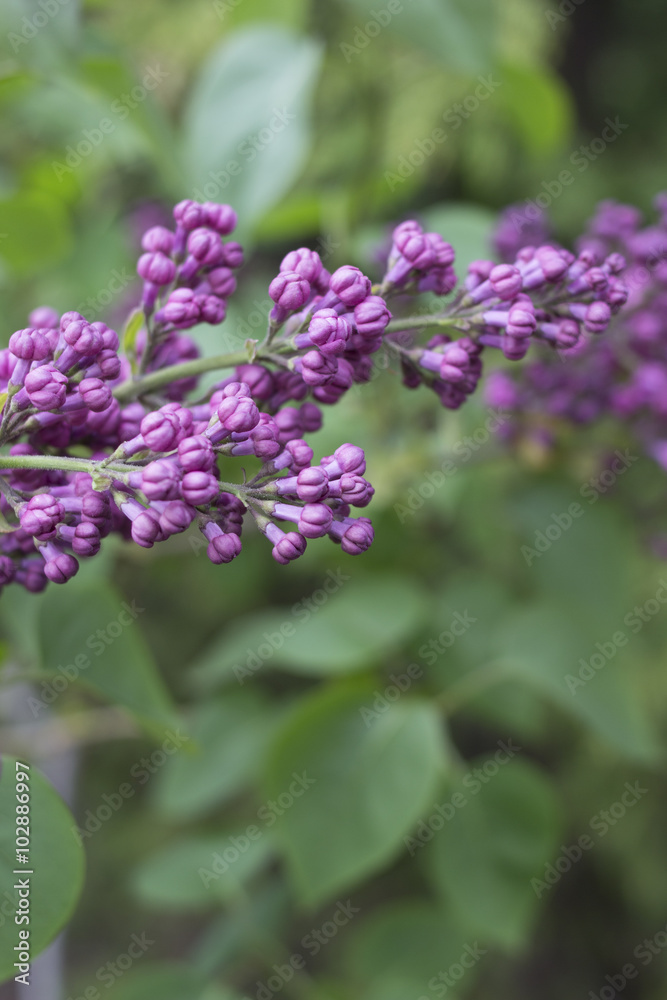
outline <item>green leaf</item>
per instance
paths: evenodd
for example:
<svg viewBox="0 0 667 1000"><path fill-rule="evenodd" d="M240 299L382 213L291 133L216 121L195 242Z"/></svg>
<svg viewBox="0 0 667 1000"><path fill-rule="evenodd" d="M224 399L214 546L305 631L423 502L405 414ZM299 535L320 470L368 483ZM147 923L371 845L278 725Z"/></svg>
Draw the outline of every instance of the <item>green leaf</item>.
<svg viewBox="0 0 667 1000"><path fill-rule="evenodd" d="M616 510L601 503L591 504L586 494L550 487L526 490L514 505L514 517L529 548L534 550L524 559L531 564L526 567L525 574L533 588L537 585L549 601L568 611L581 626L590 630L592 642L616 630L622 624L623 616L635 605L642 579L642 567L638 560L636 544L632 543L634 528ZM545 551L539 552L534 548L538 543L537 532L548 545ZM572 518L570 508L579 514Z"/></svg>
<svg viewBox="0 0 667 1000"><path fill-rule="evenodd" d="M347 43L360 52L367 47L378 33L376 27L384 27L404 40L412 42L446 66L466 72L479 72L489 68L495 30L495 14L493 0L420 0L416 2L402 2L396 14L370 0L348 0L348 4L359 14L359 20ZM373 27L366 33L365 23L372 23ZM349 53L349 59L354 58L354 53Z"/></svg>
<svg viewBox="0 0 667 1000"><path fill-rule="evenodd" d="M572 127L573 111L568 89L559 76L542 67L512 65L503 65L500 71L502 83L498 96L515 127L519 137L527 151L536 154L547 154L555 151L566 141Z"/></svg>
<svg viewBox="0 0 667 1000"><path fill-rule="evenodd" d="M17 193L12 197L0 202L0 257L5 259L11 268L19 275L33 274L62 260L70 251L72 244L71 228L69 218L61 202L55 198L42 192L31 191Z"/></svg>
<svg viewBox="0 0 667 1000"><path fill-rule="evenodd" d="M622 651L584 683L578 684L581 660L587 661L597 651L595 633L588 633L577 626L571 617L551 603L526 608L511 615L496 636L496 646L500 669L531 683L562 708L584 722L608 743L629 758L646 762L656 760L661 754L651 722L638 697L637 685L632 682L633 659L629 653L628 668L623 667Z"/></svg>
<svg viewBox="0 0 667 1000"><path fill-rule="evenodd" d="M354 931L343 959L355 982L364 983L364 1000L403 1000L407 997L442 996L447 987L439 974L448 970L464 956L467 971L464 983L466 990L477 973L473 971L477 960L485 955L485 950L470 945L464 932L444 910L430 903L411 900L383 906ZM432 992L428 984L431 979L438 980Z"/></svg>
<svg viewBox="0 0 667 1000"><path fill-rule="evenodd" d="M140 629L139 618L146 611L133 600L128 602L113 587L101 580L76 578L65 587L50 587L45 593L39 616L39 633L44 669L59 676L58 686L53 682L43 700L53 700L73 682L82 681L111 701L127 708L155 732L176 724L170 700Z"/></svg>
<svg viewBox="0 0 667 1000"><path fill-rule="evenodd" d="M240 1000L240 996L231 990L213 985L206 985L200 976L186 964L163 962L131 970L114 983L114 1000L154 1000L158 997L162 1000Z"/></svg>
<svg viewBox="0 0 667 1000"><path fill-rule="evenodd" d="M379 715L370 711L375 693L365 685L330 689L304 700L280 734L269 755L266 784L268 798L273 800L289 791L296 775L305 775L314 783L293 801L276 822L298 895L306 905L318 904L385 866L400 853L403 839L431 799L446 762L439 716L435 706L405 697Z"/></svg>
<svg viewBox="0 0 667 1000"><path fill-rule="evenodd" d="M316 676L350 673L384 661L387 655L414 633L431 610L429 595L415 581L389 575L351 580L332 572L322 587L282 613L273 611L264 615L253 615L225 633L194 667L196 681L203 686L227 678L232 671L241 683L267 667L280 666L294 673Z"/></svg>
<svg viewBox="0 0 667 1000"><path fill-rule="evenodd" d="M16 863L16 838L17 780L16 759L3 755L0 779L0 889L3 899L10 902L12 908L4 906L0 915L0 982L15 976L16 953L13 949L19 942L19 929L28 929L31 957L35 956L44 949L70 919L82 889L84 876L84 851L74 835L75 821L68 809L47 780L35 768L30 768L28 781L30 831L29 866ZM14 920L18 894L14 887L19 879L29 879L30 923L17 926ZM16 868L33 874L13 875Z"/></svg>
<svg viewBox="0 0 667 1000"><path fill-rule="evenodd" d="M122 339L123 350L126 355L131 359L133 366L136 361L136 342L138 334L145 322L145 315L143 309L136 309L131 315L125 327Z"/></svg>
<svg viewBox="0 0 667 1000"><path fill-rule="evenodd" d="M196 750L190 754L180 754L170 759L156 778L154 786L154 803L164 816L175 819L193 818L215 806L220 806L244 788L255 776L273 729L273 718L264 702L248 692L225 696L223 700L200 705L188 721L188 731Z"/></svg>
<svg viewBox="0 0 667 1000"><path fill-rule="evenodd" d="M9 533L13 532L17 530L18 525L11 525L6 519L4 515L0 511L0 533Z"/></svg>
<svg viewBox="0 0 667 1000"><path fill-rule="evenodd" d="M238 213L241 226L250 229L290 188L304 165L310 144L310 107L322 59L322 47L313 40L300 37L279 26L255 25L235 32L217 48L207 62L195 87L185 114L185 155L190 182L197 196L231 203Z"/></svg>
<svg viewBox="0 0 667 1000"><path fill-rule="evenodd" d="M235 898L241 893L243 885L268 863L273 854L274 846L271 834L258 824L250 824L248 828L231 832L227 835L191 837L177 841L146 860L133 872L132 881L135 893L143 903L157 909L195 910L211 908Z"/></svg>
<svg viewBox="0 0 667 1000"><path fill-rule="evenodd" d="M229 0L213 0L213 7L226 29L229 21L235 28L244 23L262 21L276 23L277 21L297 30L305 27L308 19L309 11L309 0L285 0L278 6L271 0L244 0L240 3Z"/></svg>
<svg viewBox="0 0 667 1000"><path fill-rule="evenodd" d="M457 924L507 949L517 948L526 939L538 901L530 882L531 878L541 876L556 847L558 834L558 807L549 782L535 766L517 758L501 763L491 761L496 773L491 772L486 759L480 758L471 762L470 770L452 790L466 800L435 835L426 849L436 883L457 918ZM475 774L475 768L483 769L486 763L488 770Z"/></svg>

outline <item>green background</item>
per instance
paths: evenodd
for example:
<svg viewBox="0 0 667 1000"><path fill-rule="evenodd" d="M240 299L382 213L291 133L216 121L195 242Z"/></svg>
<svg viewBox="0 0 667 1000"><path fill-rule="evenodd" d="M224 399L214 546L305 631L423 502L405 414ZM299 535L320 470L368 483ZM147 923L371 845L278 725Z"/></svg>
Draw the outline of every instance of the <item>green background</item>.
<svg viewBox="0 0 667 1000"><path fill-rule="evenodd" d="M427 392L406 393L390 361L330 411L312 443L319 457L349 439L367 449L375 546L357 560L322 541L286 569L273 564L266 541L249 532L241 559L215 568L186 534L150 551L113 542L69 584L33 598L16 588L1 595L6 661L0 681L11 691L16 665L46 702L54 678L134 600L138 618L44 709L22 698L25 718L44 726L26 751L26 723L7 710L1 748L43 759L75 745L80 772L72 808L87 857L86 885L68 931L62 999L95 988L116 1000L234 1000L278 994L299 1000L406 1000L446 996L485 1000L563 1000L602 992L629 962L638 972L620 991L627 999L662 1000L666 963L665 727L667 616L662 606L637 629L632 609L655 598L666 572L646 545L665 492L654 466L642 457L594 504L581 491L617 448L633 447L617 424L565 435L551 455L533 444L509 455L478 398L456 413L441 410ZM284 252L302 245L317 247L330 269L350 261L377 274L377 250L396 221L415 214L456 246L459 265L488 253L493 219L505 204L545 196L559 239L572 241L600 198L628 199L647 212L665 177L665 7L656 0L561 3L530 0L316 0L129 0L4 1L0 15L0 291L5 341L42 302L121 325L138 292L134 269L140 233L184 197L202 195L235 205L248 260L226 324L194 331L204 352L231 350L264 325L268 284ZM520 551L576 501L585 512L530 566ZM143 932L154 944L123 973L104 982L97 974ZM627 128L582 170L580 148L601 134L607 117ZM582 667L621 630L628 638L598 670ZM98 810L117 795L123 803L92 832ZM620 805L627 782L647 790L633 806ZM575 863L566 857L584 834L593 842ZM499 762L499 740L522 749ZM168 733L176 734L177 753L161 751ZM566 169L575 179L559 192L558 177Z"/></svg>

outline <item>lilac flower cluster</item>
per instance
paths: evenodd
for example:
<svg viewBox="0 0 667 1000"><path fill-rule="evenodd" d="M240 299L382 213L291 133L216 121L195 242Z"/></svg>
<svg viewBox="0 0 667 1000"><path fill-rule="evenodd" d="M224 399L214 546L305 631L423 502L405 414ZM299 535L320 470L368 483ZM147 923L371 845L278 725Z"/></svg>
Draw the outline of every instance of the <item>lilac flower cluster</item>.
<svg viewBox="0 0 667 1000"><path fill-rule="evenodd" d="M641 214L636 208L611 201L602 202L578 243L579 259L589 262L588 281L602 282L608 271L604 262L624 259L627 300L602 343L589 338L563 353L569 364L556 363L547 355L523 367L521 373L513 377L507 372L495 372L489 380L486 391L488 401L522 414L515 433L530 423L544 445L554 441L556 417L581 426L606 417L621 419L642 444L646 452L667 469L667 194L656 197L657 223L643 226ZM507 217L501 222L501 231L507 230Z"/></svg>
<svg viewBox="0 0 667 1000"><path fill-rule="evenodd" d="M245 351L203 359L186 331L200 323L221 324L244 256L239 244L229 239L238 220L230 206L183 201L174 208L174 229L154 225L144 235L137 270L143 284L140 306L131 317L122 340L106 325L70 311L60 316L47 308L37 309L0 354L0 515L0 586L13 580L34 591L72 578L80 559L96 555L103 539L113 531L147 549L195 524L206 538L208 557L215 563L228 563L240 554L243 525L250 519L271 544L274 559L284 565L303 554L308 540L327 536L351 556L365 552L374 538L370 519L352 515L352 508L365 508L373 496L362 449L345 443L317 463L305 437L322 426L321 406L334 404L355 384L370 380L376 352L384 347L400 356L406 386L429 385L447 407L458 407L478 386L484 349L495 348L512 361L523 358L534 339L568 351L578 346L585 332L601 333L626 296L617 275L623 261L616 252L596 266L588 249L576 257L552 245L521 248L512 263L474 262L457 291L453 247L437 234L424 232L417 222L404 222L395 229L384 276L376 286L356 267L347 264L329 274L317 253L304 247L288 253L268 288L272 302L263 343L248 341ZM388 301L402 314L414 296L453 297L435 314L392 317ZM252 478L228 483L220 475L236 459L258 466ZM191 399L199 375L216 369L228 372L206 395ZM436 334L421 347L413 339L426 331Z"/></svg>
<svg viewBox="0 0 667 1000"><path fill-rule="evenodd" d="M551 244L519 247L513 262L497 264L490 260L474 260L450 305L440 314L409 322L409 327L421 326L441 328L424 346L400 349L405 384L412 389L423 383L435 391L444 406L457 409L477 387L482 373L482 359L484 348L496 348L510 361L522 360L535 340L562 351L574 349L587 334L601 334L628 297L619 275L624 263L620 255L613 252L595 268L590 254L575 255ZM405 222L396 229L388 267L381 289L384 294L398 288L404 293L428 291L447 295L457 283L452 268L455 251L436 234L424 233L416 222Z"/></svg>

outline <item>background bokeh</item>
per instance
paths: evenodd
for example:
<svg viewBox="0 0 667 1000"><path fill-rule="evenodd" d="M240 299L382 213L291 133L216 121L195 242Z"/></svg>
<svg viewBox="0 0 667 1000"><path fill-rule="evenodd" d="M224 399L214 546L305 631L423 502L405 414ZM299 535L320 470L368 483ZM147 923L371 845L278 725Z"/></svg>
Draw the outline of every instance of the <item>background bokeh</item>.
<svg viewBox="0 0 667 1000"><path fill-rule="evenodd" d="M36 597L8 590L0 603L4 642L2 749L45 765L67 793L87 852L86 885L40 999L272 1000L420 1000L446 996L483 1000L662 999L667 973L665 770L667 612L660 599L667 568L651 555L644 513L661 504L665 489L648 459L635 459L612 486L595 485L611 454L628 445L617 425L565 436L549 455L533 444L508 453L498 419L477 400L455 413L440 410L429 393L406 393L389 358L368 386L356 387L330 413L312 443L319 455L350 439L367 450L376 542L359 560L321 542L286 569L273 564L265 539L249 535L236 562L215 568L189 532L151 551L111 544L69 584ZM224 326L194 330L203 351L220 353L264 332L268 283L285 251L305 244L318 249L330 269L350 261L374 273L392 223L415 214L455 245L460 264L487 255L495 215L507 203L541 199L562 242L573 240L601 197L631 201L647 212L665 181L665 5L652 0L291 0L3 0L0 12L0 287L4 342L39 303L121 325L139 293L133 270L141 233L184 197L228 201L237 209L248 262ZM92 665L75 680L53 685L80 652L92 651ZM108 631L124 601L136 610L131 625ZM139 956L123 963L133 934L150 941ZM545 550L528 558L524 550L552 525ZM618 138L589 147L611 119ZM100 629L110 641L98 655L88 641ZM566 519L574 502L583 516Z"/></svg>

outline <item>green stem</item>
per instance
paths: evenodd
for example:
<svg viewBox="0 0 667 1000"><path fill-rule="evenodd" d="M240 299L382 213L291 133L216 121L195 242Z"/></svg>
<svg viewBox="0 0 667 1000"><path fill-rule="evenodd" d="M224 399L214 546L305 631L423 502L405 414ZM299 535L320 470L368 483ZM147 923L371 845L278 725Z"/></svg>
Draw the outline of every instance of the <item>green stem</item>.
<svg viewBox="0 0 667 1000"><path fill-rule="evenodd" d="M96 473L100 466L100 462L75 457L42 455L2 455L0 457L0 465L3 469L20 468L54 470L63 471ZM127 466L114 466L108 467L109 472L123 474L135 471L133 467Z"/></svg>
<svg viewBox="0 0 667 1000"><path fill-rule="evenodd" d="M114 390L114 396L120 403L126 403L140 396L163 387L181 379L200 375L210 371L235 367L248 362L248 354L246 350L205 358L200 358L170 366L161 369L126 381Z"/></svg>
<svg viewBox="0 0 667 1000"><path fill-rule="evenodd" d="M387 334L394 332L399 332L407 329L438 328L445 328L460 325L464 322L460 317L454 316L450 317L435 315L426 315L422 316L418 316L395 319L391 321L385 329L384 333Z"/></svg>

